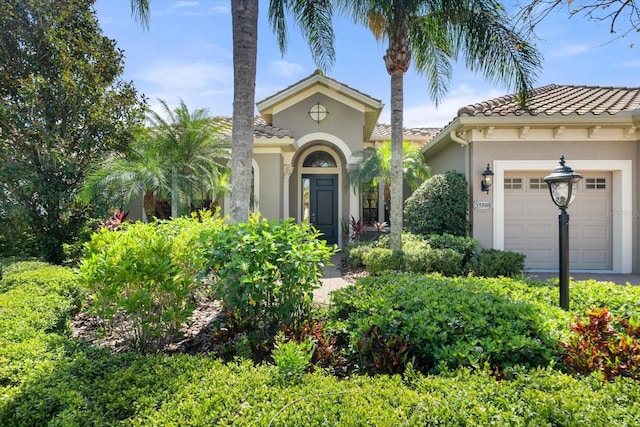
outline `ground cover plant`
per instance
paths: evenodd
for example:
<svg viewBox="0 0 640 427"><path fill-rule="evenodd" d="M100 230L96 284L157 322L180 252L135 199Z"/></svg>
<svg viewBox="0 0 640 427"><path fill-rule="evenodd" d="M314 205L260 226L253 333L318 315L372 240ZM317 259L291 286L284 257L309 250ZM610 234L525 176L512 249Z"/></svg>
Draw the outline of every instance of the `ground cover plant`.
<svg viewBox="0 0 640 427"><path fill-rule="evenodd" d="M640 288L586 281L572 283L571 312L557 309L557 284L473 277L454 279L438 275L390 274L364 279L334 295L335 308L315 313L332 317L330 322L304 322L301 328L284 329L278 338L274 357L255 364L250 353L238 353L227 362L211 354L167 354L117 353L71 338L70 320L79 311L88 291L73 270L35 262L6 263L0 285L0 426L64 425L245 425L249 426L350 425L450 425L454 426L573 425L637 425L640 421L640 382L630 377L606 376L603 370L574 374L562 358L563 347L552 343L572 343L569 324L588 321L587 309L607 306L613 318L631 318L639 312ZM332 361L344 362L338 346L360 366L344 372L345 378L333 376ZM416 351L428 349L440 359L429 364ZM185 220L185 227L197 228L199 223ZM171 233L179 234L178 222ZM355 352L369 348L369 354ZM424 374L428 369L439 374Z"/></svg>

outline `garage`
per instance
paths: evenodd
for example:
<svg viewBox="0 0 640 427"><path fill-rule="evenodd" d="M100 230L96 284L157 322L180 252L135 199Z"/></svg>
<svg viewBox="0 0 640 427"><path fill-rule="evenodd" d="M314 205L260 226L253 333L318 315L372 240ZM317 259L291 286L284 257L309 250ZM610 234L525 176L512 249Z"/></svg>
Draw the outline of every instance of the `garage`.
<svg viewBox="0 0 640 427"><path fill-rule="evenodd" d="M521 252L526 255L526 268L545 270L558 268L558 215L561 211L552 203L544 177L550 172L546 171L505 171L504 180L504 249ZM612 270L612 219L615 213L612 209L612 176L610 172L591 171L582 174L584 178L577 186L576 198L568 210L570 217L570 270Z"/></svg>

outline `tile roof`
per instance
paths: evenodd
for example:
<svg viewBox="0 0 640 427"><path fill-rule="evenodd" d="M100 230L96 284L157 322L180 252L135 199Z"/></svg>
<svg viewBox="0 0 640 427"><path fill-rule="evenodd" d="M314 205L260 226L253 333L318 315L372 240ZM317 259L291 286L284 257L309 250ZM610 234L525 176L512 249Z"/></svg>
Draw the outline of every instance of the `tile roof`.
<svg viewBox="0 0 640 427"><path fill-rule="evenodd" d="M419 128L403 128L403 134L406 139L424 139L429 140L442 130L442 128L428 127L423 127ZM377 123L370 138L374 140L383 139L391 139L391 125Z"/></svg>
<svg viewBox="0 0 640 427"><path fill-rule="evenodd" d="M254 120L254 138L283 138L288 137L293 138L293 134L288 130L273 126L267 125L263 118L257 116ZM403 128L403 136L410 140L412 139L431 140L442 128ZM387 124L377 124L371 136L371 140L386 140L391 138L391 126ZM216 117L215 119L220 126L224 135L230 137L232 130L232 118L228 117Z"/></svg>
<svg viewBox="0 0 640 427"><path fill-rule="evenodd" d="M623 111L631 111L640 108L640 88L587 86L561 85L551 84L533 90L527 108L522 109L517 106L517 96L513 94L500 97L463 107L458 110L458 117L469 116L500 116L538 115L542 114L549 115L598 115L606 113L612 116Z"/></svg>

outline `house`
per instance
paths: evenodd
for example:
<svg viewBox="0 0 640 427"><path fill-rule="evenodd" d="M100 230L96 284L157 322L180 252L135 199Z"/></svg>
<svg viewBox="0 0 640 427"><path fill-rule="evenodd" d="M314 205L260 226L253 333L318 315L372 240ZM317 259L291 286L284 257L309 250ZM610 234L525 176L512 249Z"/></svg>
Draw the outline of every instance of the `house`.
<svg viewBox="0 0 640 427"><path fill-rule="evenodd" d="M509 95L460 108L456 117L444 128L404 129L404 138L419 146L434 174L454 170L464 175L469 183L471 236L479 240L483 247L517 251L526 254L526 268L533 270L558 270L558 209L553 203L544 179L558 164L563 154L568 166L585 177L579 183L575 200L568 210L570 217L570 271L593 271L623 273L640 273L638 226L639 164L640 88L626 88L549 85L534 90L526 109L519 109L516 95ZM349 165L360 160L356 154L366 147L379 145L390 138L390 126L377 124L383 106L381 101L317 72L256 103L259 112L254 135L252 208L268 218L292 218L313 223L330 243L341 245L341 221L352 218L383 222L387 217L381 188L358 192L350 185L347 172ZM481 177L487 166L494 174L492 187L482 192ZM410 189L405 188L404 199L410 195Z"/></svg>
<svg viewBox="0 0 640 427"><path fill-rule="evenodd" d="M369 146L375 146L390 138L390 126L377 124L383 105L381 101L317 72L256 103L260 116L254 129L253 175L253 209L268 218L281 218L292 217L299 221L309 221L319 229L330 244L341 244L341 220L365 218L369 223L386 220L381 190L365 192L364 197L350 185L347 173L349 164L359 161L357 153ZM440 128L405 129L405 139L422 146L438 132ZM405 197L411 192L406 188Z"/></svg>
<svg viewBox="0 0 640 427"><path fill-rule="evenodd" d="M472 236L480 241L484 247L518 251L526 253L526 268L531 269L558 269L558 208L553 204L544 178L557 166L560 156L564 155L567 165L585 178L579 182L575 200L569 208L570 266L571 271L612 271L618 273L640 272L638 226L639 164L640 88L574 86L570 85L549 85L534 90L526 109L518 108L516 95L509 95L460 108L456 117L422 149L433 174L455 169L467 177L472 204L470 214ZM481 190L481 175L488 165L494 174L493 186L486 193Z"/></svg>

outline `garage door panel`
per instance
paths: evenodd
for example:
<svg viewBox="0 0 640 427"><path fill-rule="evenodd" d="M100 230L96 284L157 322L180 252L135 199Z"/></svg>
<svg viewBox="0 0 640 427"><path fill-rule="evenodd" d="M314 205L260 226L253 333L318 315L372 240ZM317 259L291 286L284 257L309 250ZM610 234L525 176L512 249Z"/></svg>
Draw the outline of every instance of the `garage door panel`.
<svg viewBox="0 0 640 427"><path fill-rule="evenodd" d="M504 226L505 238L505 249L523 252L526 256L526 269L550 269L558 267L558 216L560 212L550 199L548 190L541 188L540 179L548 175L548 171L505 173L505 222ZM612 264L611 221L611 172L590 172L583 175L585 179L580 183L574 202L568 211L570 218L569 226L570 244L570 268L575 270L588 269L611 269ZM521 179L523 186L518 189L507 188L507 181L514 178Z"/></svg>

